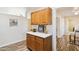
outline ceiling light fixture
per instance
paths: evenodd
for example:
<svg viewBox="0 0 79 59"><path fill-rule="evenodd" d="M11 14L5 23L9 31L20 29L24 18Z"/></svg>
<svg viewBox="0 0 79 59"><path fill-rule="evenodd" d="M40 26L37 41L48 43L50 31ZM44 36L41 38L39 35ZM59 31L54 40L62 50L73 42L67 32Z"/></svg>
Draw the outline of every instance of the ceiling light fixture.
<svg viewBox="0 0 79 59"><path fill-rule="evenodd" d="M75 15L78 15L79 13L79 8L78 7L74 7L72 11Z"/></svg>
<svg viewBox="0 0 79 59"><path fill-rule="evenodd" d="M78 15L79 13L78 12L73 13L76 15Z"/></svg>

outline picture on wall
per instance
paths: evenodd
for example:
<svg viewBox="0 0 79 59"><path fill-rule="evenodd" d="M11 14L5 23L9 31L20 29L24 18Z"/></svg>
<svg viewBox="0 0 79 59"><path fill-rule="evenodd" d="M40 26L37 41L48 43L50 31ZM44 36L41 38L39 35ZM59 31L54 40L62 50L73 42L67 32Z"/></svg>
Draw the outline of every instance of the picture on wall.
<svg viewBox="0 0 79 59"><path fill-rule="evenodd" d="M18 23L17 19L9 19L9 25L12 26L17 26L18 24Z"/></svg>

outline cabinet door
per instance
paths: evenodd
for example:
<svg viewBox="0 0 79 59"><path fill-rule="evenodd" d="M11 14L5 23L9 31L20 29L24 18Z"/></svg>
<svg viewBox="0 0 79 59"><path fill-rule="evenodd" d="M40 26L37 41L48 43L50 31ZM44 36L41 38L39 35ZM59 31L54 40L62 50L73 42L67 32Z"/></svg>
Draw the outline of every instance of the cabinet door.
<svg viewBox="0 0 79 59"><path fill-rule="evenodd" d="M41 22L44 24L49 24L49 19L48 10L45 10L44 14L43 12L44 16L44 20Z"/></svg>
<svg viewBox="0 0 79 59"><path fill-rule="evenodd" d="M32 13L31 16L31 24L34 24L35 20L35 18L36 14L34 13Z"/></svg>
<svg viewBox="0 0 79 59"><path fill-rule="evenodd" d="M48 20L48 24L52 24L52 11L50 7L47 12L48 12L46 15L46 20Z"/></svg>
<svg viewBox="0 0 79 59"><path fill-rule="evenodd" d="M31 41L30 39L31 49L34 50L35 50L35 37L31 35Z"/></svg>
<svg viewBox="0 0 79 59"><path fill-rule="evenodd" d="M36 49L35 47L36 51L43 51L43 39L39 37L36 37L35 44Z"/></svg>
<svg viewBox="0 0 79 59"><path fill-rule="evenodd" d="M43 15L42 11L39 11L38 16L39 14L39 20L38 18L39 22L39 23L37 24L42 25Z"/></svg>
<svg viewBox="0 0 79 59"><path fill-rule="evenodd" d="M26 45L29 49L30 43L30 36L31 35L27 34L27 38L26 41L27 45Z"/></svg>
<svg viewBox="0 0 79 59"><path fill-rule="evenodd" d="M42 25L46 24L46 23L45 19L46 21L45 16L45 11L43 11L45 10L41 11L41 23Z"/></svg>
<svg viewBox="0 0 79 59"><path fill-rule="evenodd" d="M44 44L44 51L52 51L52 36L49 37L43 40L45 41L43 42Z"/></svg>
<svg viewBox="0 0 79 59"><path fill-rule="evenodd" d="M38 23L38 13L32 13L31 16L31 24L33 25L37 25Z"/></svg>
<svg viewBox="0 0 79 59"><path fill-rule="evenodd" d="M40 23L47 25L47 24L51 24L52 20L51 22L52 18L52 14L51 9L47 8L49 9L44 9L46 10L42 11L42 22Z"/></svg>
<svg viewBox="0 0 79 59"><path fill-rule="evenodd" d="M27 47L31 49L31 50L35 50L35 37L32 35L28 34L27 37Z"/></svg>

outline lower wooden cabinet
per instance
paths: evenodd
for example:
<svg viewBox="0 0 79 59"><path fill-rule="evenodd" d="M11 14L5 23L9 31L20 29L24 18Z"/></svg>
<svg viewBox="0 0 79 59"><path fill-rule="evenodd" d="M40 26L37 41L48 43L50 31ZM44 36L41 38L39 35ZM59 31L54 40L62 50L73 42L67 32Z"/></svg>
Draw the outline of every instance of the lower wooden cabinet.
<svg viewBox="0 0 79 59"><path fill-rule="evenodd" d="M46 37L48 38L43 38L29 34L27 34L27 39L26 40L27 44L27 48L28 48L33 51L52 51L52 36Z"/></svg>
<svg viewBox="0 0 79 59"><path fill-rule="evenodd" d="M43 49L43 39L39 38L41 37L36 37L35 42L35 47L36 51L40 51L38 50L42 51Z"/></svg>
<svg viewBox="0 0 79 59"><path fill-rule="evenodd" d="M27 38L27 47L28 47L33 50L35 50L35 37L33 35L29 35L28 33Z"/></svg>

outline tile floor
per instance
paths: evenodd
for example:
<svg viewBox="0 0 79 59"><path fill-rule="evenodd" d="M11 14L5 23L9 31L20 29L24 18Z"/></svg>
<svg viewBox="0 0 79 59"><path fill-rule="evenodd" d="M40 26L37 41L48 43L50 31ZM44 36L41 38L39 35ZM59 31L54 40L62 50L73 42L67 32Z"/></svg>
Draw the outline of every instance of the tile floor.
<svg viewBox="0 0 79 59"><path fill-rule="evenodd" d="M69 36L64 36L61 38L57 38L57 50L60 51L79 51L79 46L69 42Z"/></svg>

